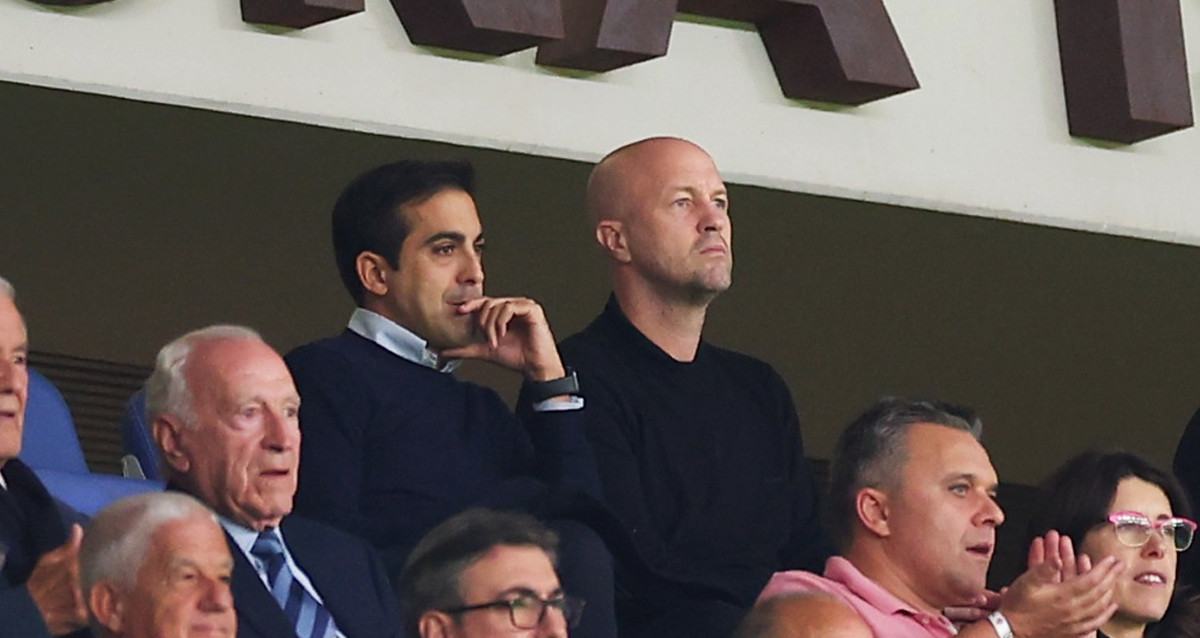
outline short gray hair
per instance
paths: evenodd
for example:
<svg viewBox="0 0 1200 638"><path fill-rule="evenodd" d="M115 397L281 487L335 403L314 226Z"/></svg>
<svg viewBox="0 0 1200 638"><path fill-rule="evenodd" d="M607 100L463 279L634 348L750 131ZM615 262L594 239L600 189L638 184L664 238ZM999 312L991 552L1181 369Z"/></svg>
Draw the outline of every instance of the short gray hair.
<svg viewBox="0 0 1200 638"><path fill-rule="evenodd" d="M207 327L190 332L166 344L157 354L155 368L145 384L146 414L147 422L152 423L165 413L180 418L187 427L196 426L191 393L184 370L191 353L202 343L224 340L239 340L264 341L258 332L245 326L222 324Z"/></svg>
<svg viewBox="0 0 1200 638"><path fill-rule="evenodd" d="M15 302L16 298L16 292L14 287L8 280L1 276L0 277L0 295L3 295Z"/></svg>
<svg viewBox="0 0 1200 638"><path fill-rule="evenodd" d="M151 540L156 532L166 524L195 517L204 517L219 525L214 513L197 500L185 494L176 492L147 492L123 498L105 507L89 522L79 553L80 576L84 600L88 599L91 590L98 582L108 582L118 589L127 592L135 586L138 573L142 567L149 552ZM94 630L98 629L95 617L88 607Z"/></svg>
<svg viewBox="0 0 1200 638"><path fill-rule="evenodd" d="M906 436L913 425L932 424L967 431L978 441L982 434L982 423L972 409L932 399L914 401L891 397L879 400L845 429L837 440L830 471L830 493L829 526L836 542L844 549L852 539L856 509L855 503L858 492L864 488L891 488L897 485L908 456Z"/></svg>

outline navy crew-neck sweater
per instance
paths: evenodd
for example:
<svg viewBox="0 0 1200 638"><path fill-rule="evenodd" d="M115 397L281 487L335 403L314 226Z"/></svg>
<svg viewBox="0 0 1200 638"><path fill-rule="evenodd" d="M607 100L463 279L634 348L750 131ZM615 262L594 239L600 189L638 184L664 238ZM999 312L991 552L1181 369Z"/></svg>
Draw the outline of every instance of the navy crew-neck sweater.
<svg viewBox="0 0 1200 638"><path fill-rule="evenodd" d="M798 418L787 386L770 366L757 359L702 342L692 362L678 362L635 329L612 297L601 315L583 331L565 340L559 348L565 360L577 370L587 403L587 434L598 464L607 503L624 523L643 559L659 572L680 581L709 585L748 609L774 570L802 568L819 573L833 549L819 523L817 490L803 452ZM639 583L624 582L625 590L640 592Z"/></svg>
<svg viewBox="0 0 1200 638"><path fill-rule="evenodd" d="M301 396L301 466L295 511L364 537L379 548L391 578L396 579L408 553L428 530L448 517L471 506L522 510L543 518L553 518L575 507L583 494L598 496L599 482L583 430L582 411L523 412L519 420L494 391L404 359L348 329L340 335L299 347L285 357Z"/></svg>

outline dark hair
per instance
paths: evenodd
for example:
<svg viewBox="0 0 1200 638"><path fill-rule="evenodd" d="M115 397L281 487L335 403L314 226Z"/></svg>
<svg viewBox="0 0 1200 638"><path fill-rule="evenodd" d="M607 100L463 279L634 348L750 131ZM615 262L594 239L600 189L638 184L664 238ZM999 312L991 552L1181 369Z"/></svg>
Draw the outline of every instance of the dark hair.
<svg viewBox="0 0 1200 638"><path fill-rule="evenodd" d="M409 636L419 636L418 623L423 614L431 610L442 610L464 605L460 588L461 575L466 569L496 546L533 546L545 551L553 563L556 559L558 536L533 517L526 514L473 508L451 517L434 528L421 540L407 559L396 588L403 612L405 633Z"/></svg>
<svg viewBox="0 0 1200 638"><path fill-rule="evenodd" d="M1166 496L1175 515L1188 517L1192 515L1186 492L1175 477L1136 455L1122 451L1106 452L1089 451L1076 456L1058 468L1041 484L1027 532L1026 544L1053 529L1071 538L1077 550L1090 530L1106 520L1121 481L1126 478L1135 477L1159 487ZM1146 635L1183 636L1200 636L1195 597L1177 578L1175 593L1163 621L1157 624L1158 629ZM1167 632L1161 631L1169 623L1178 629Z"/></svg>
<svg viewBox="0 0 1200 638"><path fill-rule="evenodd" d="M393 269L398 267L400 249L409 231L403 208L422 203L444 190L459 190L473 195L474 173L472 166L466 162L404 160L371 169L351 182L339 196L332 213L332 231L335 259L343 284L358 306L364 303L365 292L356 269L356 259L363 251L381 255Z"/></svg>
<svg viewBox="0 0 1200 638"><path fill-rule="evenodd" d="M981 437L982 425L975 413L967 408L936 400L909 400L893 397L886 397L878 401L849 425L841 434L836 445L830 472L830 503L828 517L829 527L835 539L843 549L851 542L856 516L855 496L864 487L888 488L896 486L907 458L906 434L911 427L918 424L935 424L965 431L977 439Z"/></svg>
<svg viewBox="0 0 1200 638"><path fill-rule="evenodd" d="M1190 507L1185 493L1177 479L1134 454L1123 452L1103 452L1089 451L1072 458L1052 473L1040 486L1033 514L1027 530L1028 542L1052 529L1070 537L1078 547L1089 530L1106 520L1120 482L1126 478L1135 477L1159 487L1167 497L1173 511L1179 516L1190 516Z"/></svg>

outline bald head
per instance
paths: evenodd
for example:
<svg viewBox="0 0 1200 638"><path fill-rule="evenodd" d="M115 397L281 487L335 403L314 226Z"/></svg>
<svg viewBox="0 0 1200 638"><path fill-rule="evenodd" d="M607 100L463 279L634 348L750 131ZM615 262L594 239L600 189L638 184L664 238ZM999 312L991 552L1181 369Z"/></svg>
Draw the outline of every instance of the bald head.
<svg viewBox="0 0 1200 638"><path fill-rule="evenodd" d="M614 275L613 288L624 312L638 314L640 307L686 304L701 313L711 300L730 285L732 265L732 228L728 212L728 195L725 184L711 157L700 147L683 139L660 137L639 141L612 152L595 167L588 184L588 209L594 224L595 238L608 254Z"/></svg>
<svg viewBox="0 0 1200 638"><path fill-rule="evenodd" d="M656 185L670 181L669 175L663 175L681 158L691 157L708 164L716 171L711 158L702 148L686 140L670 137L652 137L628 144L613 151L606 156L594 167L587 184L587 210L594 224L607 219L622 220L648 196L647 189L655 189Z"/></svg>
<svg viewBox="0 0 1200 638"><path fill-rule="evenodd" d="M873 638L873 632L861 617L846 604L832 596L821 593L802 593L771 598L756 605L739 627L733 638Z"/></svg>

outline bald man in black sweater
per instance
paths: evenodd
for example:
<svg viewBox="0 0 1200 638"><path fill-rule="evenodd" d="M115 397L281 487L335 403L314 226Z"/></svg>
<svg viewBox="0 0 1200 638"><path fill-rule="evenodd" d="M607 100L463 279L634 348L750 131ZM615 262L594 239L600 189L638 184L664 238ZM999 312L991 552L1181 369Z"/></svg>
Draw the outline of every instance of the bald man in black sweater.
<svg viewBox="0 0 1200 638"><path fill-rule="evenodd" d="M614 291L601 315L588 328L559 344L563 358L575 368L589 405L584 418L609 506L619 515L645 563L678 587L634 576L635 571L618 567L618 619L621 636L729 636L774 570L792 568L820 571L833 549L819 523L816 487L804 457L798 418L787 386L769 365L751 357L712 346L701 339L708 304L731 284L732 252L728 192L710 156L697 145L675 138L652 138L617 149L596 166L588 183L588 206L597 239L610 259Z"/></svg>

